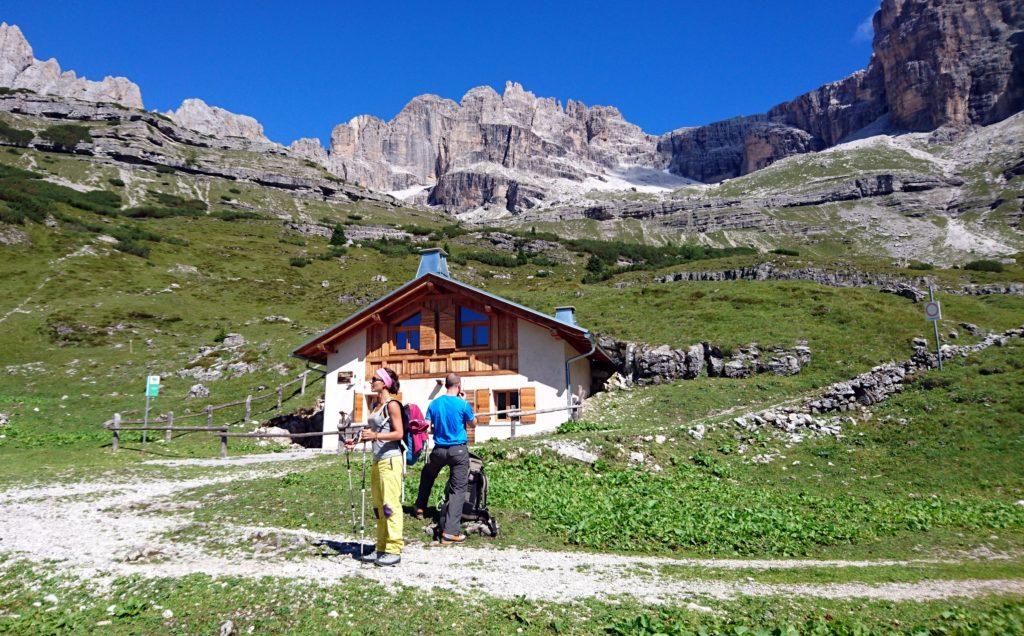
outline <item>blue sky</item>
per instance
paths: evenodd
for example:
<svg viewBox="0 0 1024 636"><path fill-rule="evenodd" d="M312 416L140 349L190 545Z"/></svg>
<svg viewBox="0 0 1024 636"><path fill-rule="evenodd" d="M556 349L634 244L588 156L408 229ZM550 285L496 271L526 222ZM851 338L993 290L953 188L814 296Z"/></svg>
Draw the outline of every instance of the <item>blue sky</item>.
<svg viewBox="0 0 1024 636"><path fill-rule="evenodd" d="M488 83L500 91L506 80L518 81L537 95L617 106L626 118L653 134L743 114L753 114L866 66L870 56L870 20L878 0L609 2L394 2L230 2L179 0L173 2L2 0L0 19L20 26L40 59L56 57L63 67L96 80L107 74L126 76L140 85L146 107L166 111L188 96L260 119L271 139L285 143L304 135L327 139L333 126L365 112L390 120L413 96L429 92L457 100L470 88Z"/></svg>

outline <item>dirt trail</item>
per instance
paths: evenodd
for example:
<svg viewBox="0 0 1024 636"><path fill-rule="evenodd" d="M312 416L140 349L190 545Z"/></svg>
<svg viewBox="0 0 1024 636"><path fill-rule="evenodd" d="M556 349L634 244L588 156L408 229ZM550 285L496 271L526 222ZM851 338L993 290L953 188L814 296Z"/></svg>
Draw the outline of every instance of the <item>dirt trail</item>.
<svg viewBox="0 0 1024 636"><path fill-rule="evenodd" d="M349 541L354 537L270 528L210 526L211 539L242 546L235 552L212 551L196 544L165 540L161 535L190 523L189 517L175 513L171 504L160 514L140 512L139 504L168 503L171 496L197 487L283 474L298 469L310 454L251 456L244 461L205 461L211 474L197 478L165 478L129 482L58 484L0 490L0 552L35 561L52 560L64 571L97 580L109 575L138 574L155 577L177 577L198 572L249 577L276 576L326 583L357 577L378 581L388 586L405 585L427 590L442 588L506 598L522 595L529 599L561 602L585 598L609 598L625 594L650 603L681 603L702 598L728 599L743 596L797 595L827 598L864 598L894 600L918 600L976 596L993 593L1024 595L1024 580L927 580L909 583L771 584L744 581L652 576L651 569L666 565L737 569L748 568L862 567L910 564L904 561L683 559L464 546L450 547L415 545L406 548L401 566L386 571L358 562L327 547L321 548L325 556L309 554L294 560L258 554L251 542L240 541L256 532L298 536L308 540ZM127 556L147 547L159 552L155 560L126 561Z"/></svg>

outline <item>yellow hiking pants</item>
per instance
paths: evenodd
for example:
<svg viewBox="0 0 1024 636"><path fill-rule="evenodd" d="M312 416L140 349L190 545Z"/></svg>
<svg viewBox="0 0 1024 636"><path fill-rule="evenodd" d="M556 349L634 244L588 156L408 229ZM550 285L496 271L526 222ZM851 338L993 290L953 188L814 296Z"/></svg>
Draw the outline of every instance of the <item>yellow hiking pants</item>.
<svg viewBox="0 0 1024 636"><path fill-rule="evenodd" d="M371 484L374 513L377 520L376 551L400 555L403 545L403 510L401 501L402 497L403 459L400 455L373 462L371 470Z"/></svg>

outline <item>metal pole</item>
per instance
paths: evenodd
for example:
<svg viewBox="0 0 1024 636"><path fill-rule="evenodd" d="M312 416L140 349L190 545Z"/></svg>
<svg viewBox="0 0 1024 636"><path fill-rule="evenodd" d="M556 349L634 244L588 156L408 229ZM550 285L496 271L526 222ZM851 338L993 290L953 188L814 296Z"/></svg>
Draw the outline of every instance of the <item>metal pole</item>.
<svg viewBox="0 0 1024 636"><path fill-rule="evenodd" d="M114 416L113 428L112 451L117 451L119 448L120 435L121 413L115 413Z"/></svg>
<svg viewBox="0 0 1024 636"><path fill-rule="evenodd" d="M306 390L306 386L308 371L304 371L301 375L301 382L300 395L304 395Z"/></svg>
<svg viewBox="0 0 1024 636"><path fill-rule="evenodd" d="M938 324L938 319L933 322L937 350L936 348L938 366L939 370L943 370L943 365L941 357L941 342ZM935 298L934 290L934 286L929 286L930 301L934 302Z"/></svg>
<svg viewBox="0 0 1024 636"><path fill-rule="evenodd" d="M147 389L146 402L144 416L144 426L148 426L148 418L150 407L150 397L148 393L148 387ZM147 442L147 431L144 429L142 432L142 441L143 443Z"/></svg>
<svg viewBox="0 0 1024 636"><path fill-rule="evenodd" d="M165 431L165 442L170 442L172 438L172 432L170 429L173 425L174 416L173 411L169 411L167 415L167 422L168 430Z"/></svg>

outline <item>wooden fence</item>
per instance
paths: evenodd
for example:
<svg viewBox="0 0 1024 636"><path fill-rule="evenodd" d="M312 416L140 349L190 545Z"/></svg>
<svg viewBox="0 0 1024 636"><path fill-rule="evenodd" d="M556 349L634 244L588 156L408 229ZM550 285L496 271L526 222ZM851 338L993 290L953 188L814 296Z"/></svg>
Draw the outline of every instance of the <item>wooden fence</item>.
<svg viewBox="0 0 1024 636"><path fill-rule="evenodd" d="M179 418L200 416L206 414L208 426L174 426L173 412L153 422L167 422L162 426L146 424L139 420L123 420L120 413L115 413L113 418L102 425L113 432L112 451L118 451L120 444L120 431L165 431L165 440L170 440L172 432L208 432L220 438L220 458L227 458L228 438L287 438L292 439L303 438L340 436L352 439L366 425L360 424L351 424L350 414L342 413L341 425L337 431L325 431L301 433L252 433L230 432L227 425L212 426L212 414L215 410L246 404L246 420L251 415L251 402L260 399L247 396L246 400L215 406L207 406L203 413L191 414ZM573 420L577 417L582 405L575 404L568 406L534 410L507 409L478 414L477 417L495 417L499 415L508 415L511 437L515 439L517 420L523 416L565 411L570 411ZM298 379L277 388L279 411L281 407L282 388L298 381ZM301 394L305 391L305 374L300 378L303 380ZM502 424L487 424L493 426Z"/></svg>

